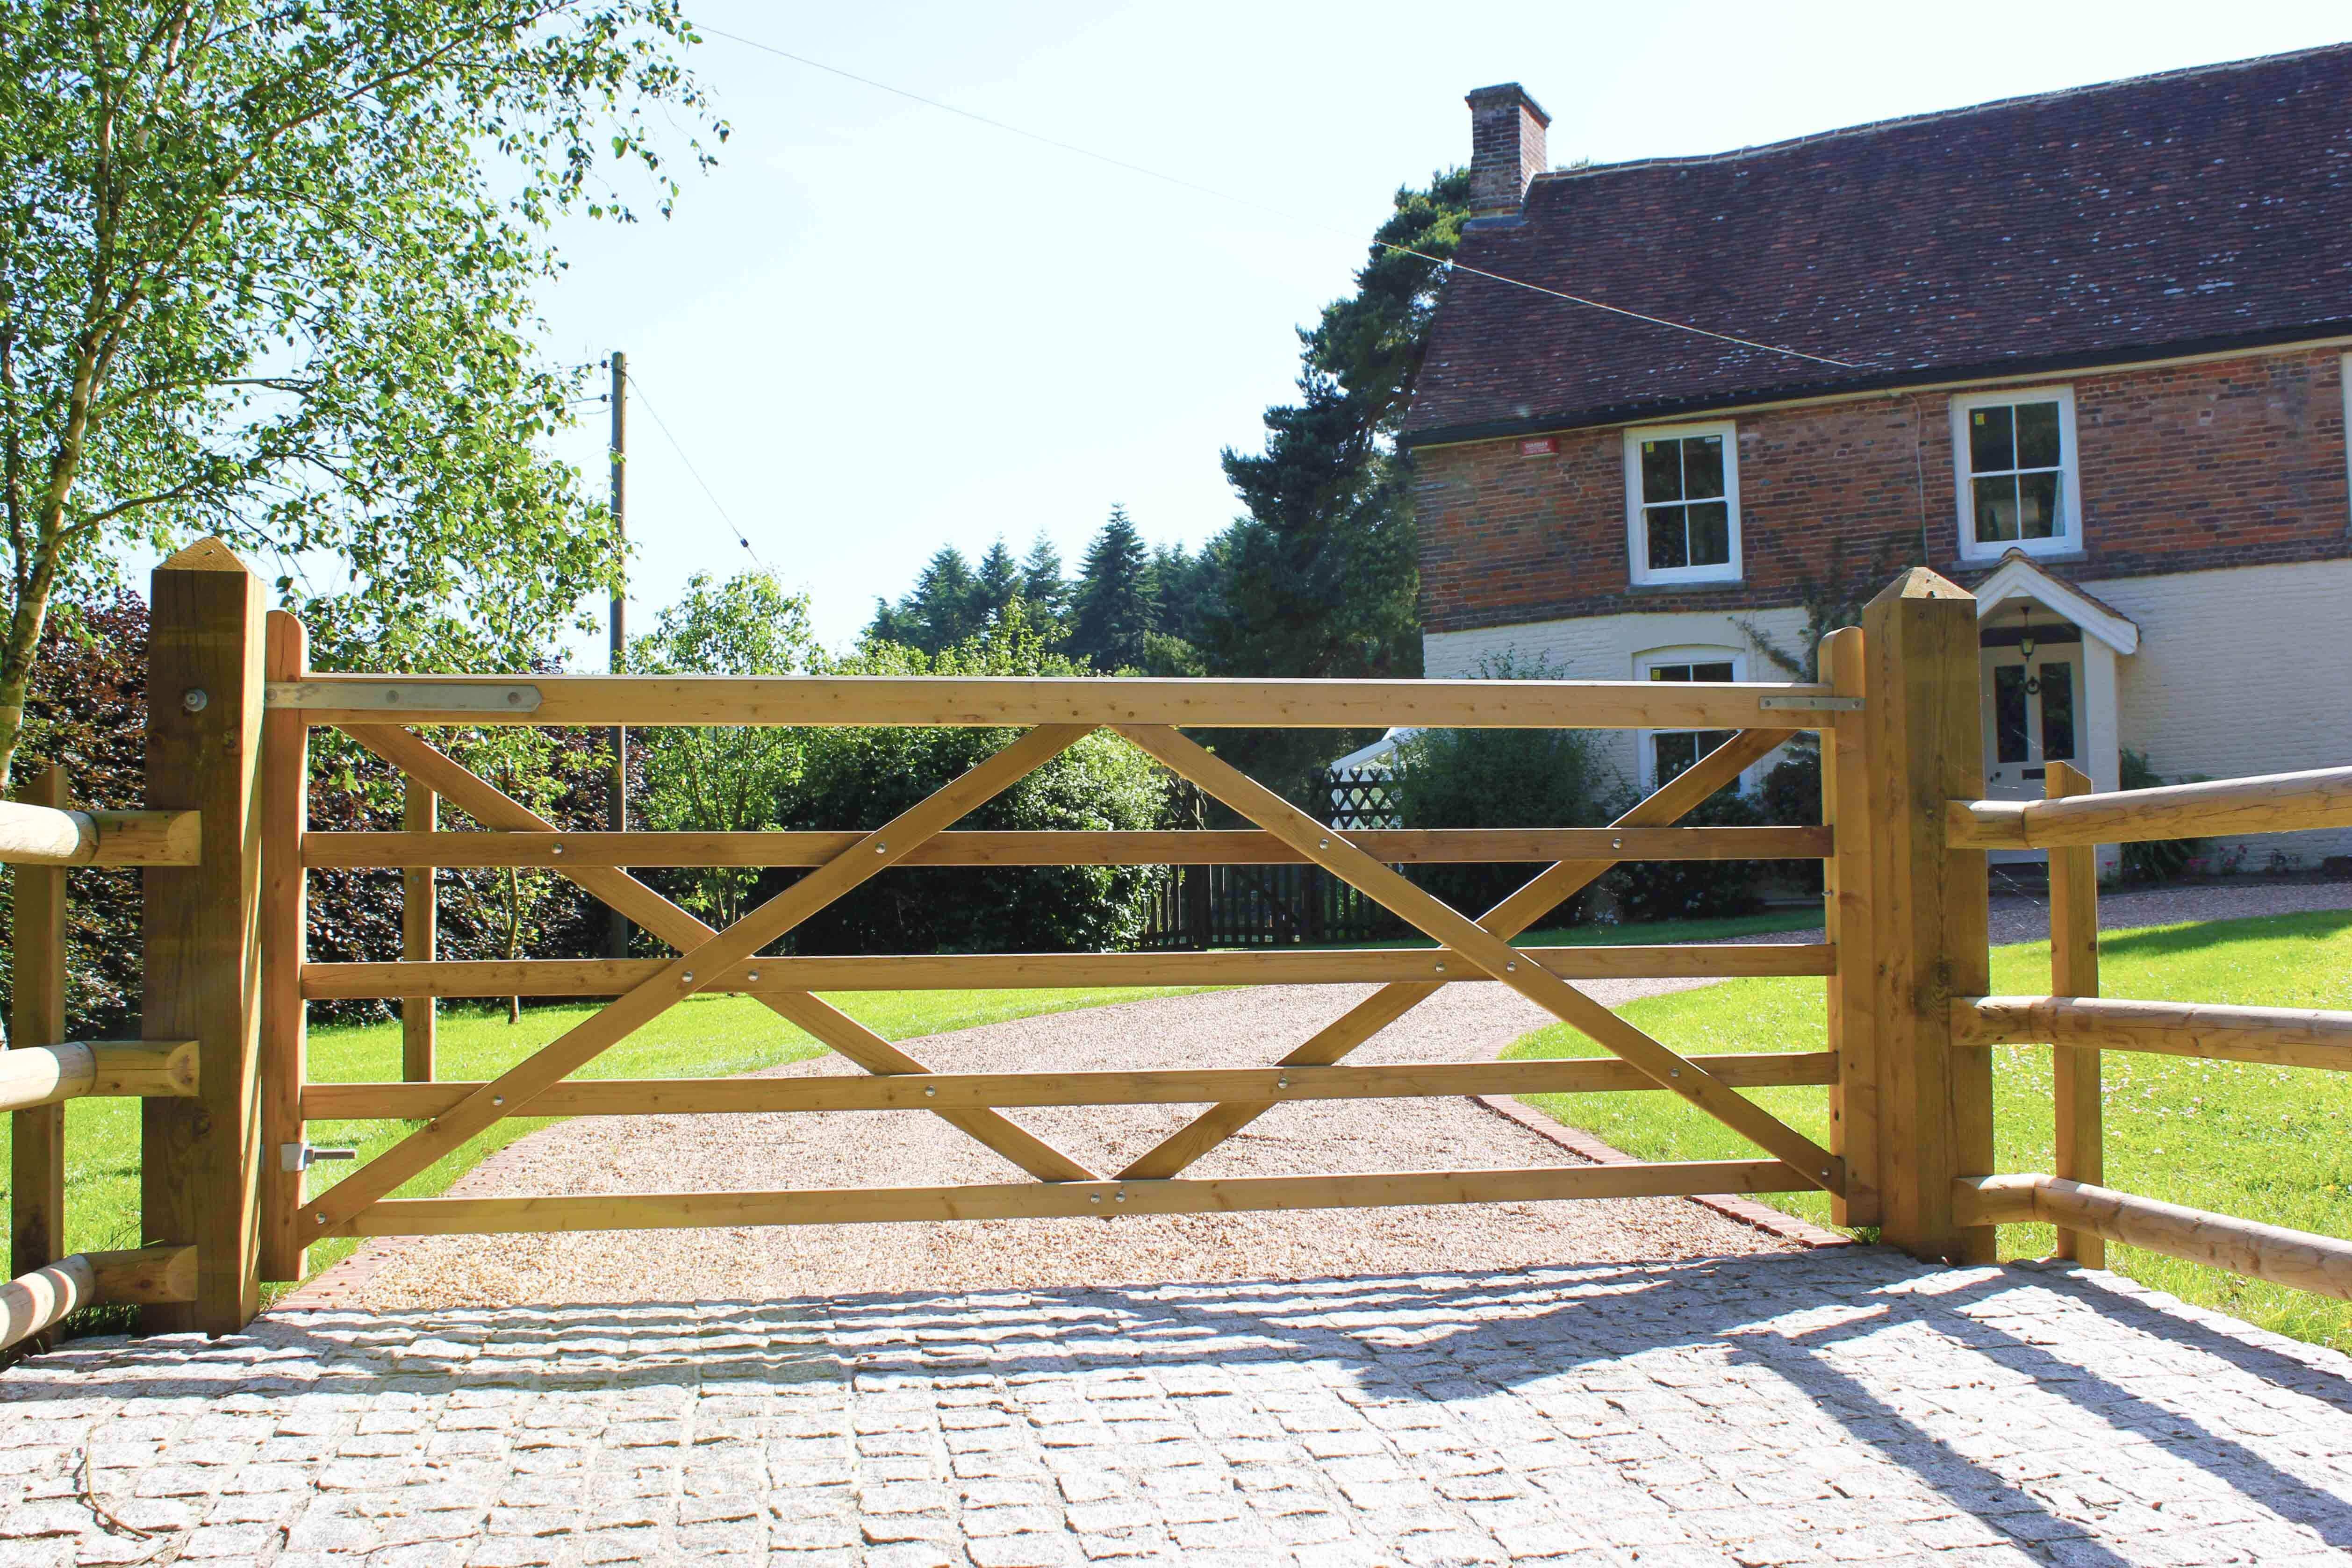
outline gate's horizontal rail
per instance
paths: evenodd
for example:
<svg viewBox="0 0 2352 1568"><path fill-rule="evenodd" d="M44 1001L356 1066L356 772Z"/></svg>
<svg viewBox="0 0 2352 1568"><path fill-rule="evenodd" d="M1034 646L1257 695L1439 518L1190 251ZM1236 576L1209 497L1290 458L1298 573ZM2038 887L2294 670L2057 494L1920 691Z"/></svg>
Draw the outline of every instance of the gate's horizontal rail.
<svg viewBox="0 0 2352 1568"><path fill-rule="evenodd" d="M2117 1050L2273 1065L2352 1071L2352 1011L2045 996L1955 998L1950 1007L1955 1044L1980 1046L2031 1043L2099 1050Z"/></svg>
<svg viewBox="0 0 2352 1568"><path fill-rule="evenodd" d="M366 869L535 866L816 866L830 861L860 841L856 831L696 832L390 832L328 831L303 835L305 866ZM1818 827L1739 828L1664 828L1523 830L1381 830L1348 832L1348 840L1385 863L1553 862L1566 860L1696 861L1828 858L1835 852L1831 830ZM1003 866L1307 863L1307 855L1259 831L954 831L939 835L898 863L908 866Z"/></svg>
<svg viewBox="0 0 2352 1568"><path fill-rule="evenodd" d="M520 1109L532 1116L754 1113L1202 1103L1229 1101L1281 1102L1370 1098L1660 1091L1659 1084L1616 1058L1493 1062L1039 1073L919 1074L856 1078L576 1080L552 1086ZM483 1085L471 1082L308 1083L300 1098L304 1120L420 1119L440 1114ZM1737 1088L1822 1084L1835 1081L1836 1057L1829 1052L1706 1055L1692 1058L1719 1080Z"/></svg>
<svg viewBox="0 0 2352 1568"><path fill-rule="evenodd" d="M1819 1186L1779 1160L1749 1160L1260 1177L622 1195L379 1200L319 1235L390 1236L820 1224L1330 1208L1811 1190Z"/></svg>
<svg viewBox="0 0 2352 1568"><path fill-rule="evenodd" d="M1954 849L2018 850L2242 833L2263 833L2352 826L2352 768L2338 768L2027 801L1956 800L1946 802L1946 842Z"/></svg>
<svg viewBox="0 0 2352 1568"><path fill-rule="evenodd" d="M1211 986L1491 981L1493 977L1449 950L1430 947L1191 952L818 956L748 959L694 988L702 992L781 992L1096 987ZM593 997L620 995L668 968L669 959L310 963L302 968L301 993L309 1000L404 998ZM1518 950L1561 979L1828 976L1835 971L1836 947L1816 944L1729 944L1525 948Z"/></svg>
<svg viewBox="0 0 2352 1568"><path fill-rule="evenodd" d="M1831 687L1816 684L1430 680L1249 680L1131 678L793 677L520 675L408 677L343 674L268 685L268 706L302 710L309 722L324 725L524 724L549 726L877 726L969 727L1141 724L1228 727L1430 727L1808 729L1833 723L1833 714L1805 705L1832 701Z"/></svg>
<svg viewBox="0 0 2352 1568"><path fill-rule="evenodd" d="M2205 1211L2098 1186L2034 1173L1958 1178L1953 1182L1953 1200L1959 1223L1970 1226L2040 1222L2342 1300L2352 1300L2352 1241Z"/></svg>
<svg viewBox="0 0 2352 1568"><path fill-rule="evenodd" d="M29 865L194 866L200 861L201 814L197 811L64 810L26 802L0 801L0 862Z"/></svg>

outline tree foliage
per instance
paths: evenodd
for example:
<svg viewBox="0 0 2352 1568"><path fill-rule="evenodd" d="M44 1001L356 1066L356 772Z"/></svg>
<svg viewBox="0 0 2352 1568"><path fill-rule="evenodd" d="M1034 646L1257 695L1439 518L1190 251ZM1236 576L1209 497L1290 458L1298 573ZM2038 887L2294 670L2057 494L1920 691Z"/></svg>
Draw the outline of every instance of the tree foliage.
<svg viewBox="0 0 2352 1568"><path fill-rule="evenodd" d="M1160 628L1160 591L1151 554L1123 507L1116 506L1087 552L1076 592L1066 652L1105 672L1142 667L1149 637Z"/></svg>
<svg viewBox="0 0 2352 1568"><path fill-rule="evenodd" d="M1146 899L1166 873L1156 866L1073 866L1013 870L900 869L876 879L828 907L794 932L789 941L800 952L1051 951L1110 949L1131 946L1141 934ZM804 780L783 808L788 828L871 830L1012 741L1015 731L962 728L870 727L805 731ZM1169 795L1168 777L1139 751L1115 737L1097 731L971 814L958 827L1004 830L1134 830L1161 826ZM847 674L1080 675L1087 669L1047 649L1017 603L1007 618L967 643L936 655L892 644L874 643L839 669Z"/></svg>
<svg viewBox="0 0 2352 1568"><path fill-rule="evenodd" d="M657 727L641 731L648 787L640 802L647 825L658 831L755 831L778 828L784 803L802 782L805 731L769 727ZM818 656L804 596L786 593L772 574L749 571L720 584L707 573L692 577L681 600L663 611L654 632L633 645L631 668L645 674L791 674L813 668ZM708 867L692 872L687 904L722 928L736 920L761 875L755 867Z"/></svg>
<svg viewBox="0 0 2352 1568"><path fill-rule="evenodd" d="M10 545L7 620L0 639L0 779L5 779L52 595L103 573L111 550L212 532L284 566L280 593L304 604L323 664L359 645L376 667L521 665L618 562L613 530L541 439L563 422L574 380L535 352L533 293L557 268L544 226L562 213L632 217L619 178L666 210L675 187L661 144L681 118L722 135L678 56L693 37L672 0L0 0L0 498Z"/></svg>

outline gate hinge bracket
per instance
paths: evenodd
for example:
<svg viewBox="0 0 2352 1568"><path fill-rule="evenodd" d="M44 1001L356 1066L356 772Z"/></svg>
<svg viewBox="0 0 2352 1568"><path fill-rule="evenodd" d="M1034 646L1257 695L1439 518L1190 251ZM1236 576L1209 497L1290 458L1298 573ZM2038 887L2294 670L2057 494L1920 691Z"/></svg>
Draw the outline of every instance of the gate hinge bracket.
<svg viewBox="0 0 2352 1568"><path fill-rule="evenodd" d="M352 1148L314 1146L304 1143L286 1143L280 1145L281 1170L288 1173L300 1173L320 1160L355 1160L357 1151Z"/></svg>
<svg viewBox="0 0 2352 1568"><path fill-rule="evenodd" d="M1864 699L1858 696L1814 695L1768 695L1759 699L1760 708L1767 710L1791 711L1853 712L1864 709Z"/></svg>
<svg viewBox="0 0 2352 1568"><path fill-rule="evenodd" d="M472 713L531 713L542 706L542 693L537 685L526 684L457 683L391 677L381 681L340 680L269 683L265 689L265 708L322 708L353 710L418 710Z"/></svg>

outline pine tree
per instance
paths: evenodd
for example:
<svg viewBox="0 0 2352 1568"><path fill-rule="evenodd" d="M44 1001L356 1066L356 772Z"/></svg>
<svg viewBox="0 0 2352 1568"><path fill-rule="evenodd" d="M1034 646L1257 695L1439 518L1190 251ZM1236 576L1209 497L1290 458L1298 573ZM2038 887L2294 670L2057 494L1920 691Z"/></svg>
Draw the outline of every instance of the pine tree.
<svg viewBox="0 0 2352 1568"><path fill-rule="evenodd" d="M987 550L975 569L971 600L984 621L1003 622L1011 604L1024 597L1024 586L1023 570L1001 537Z"/></svg>
<svg viewBox="0 0 2352 1568"><path fill-rule="evenodd" d="M1071 589L1064 574L1063 560L1049 537L1041 529L1023 562L1023 593L1033 612L1033 618L1041 629L1051 628L1056 636L1068 609Z"/></svg>
<svg viewBox="0 0 2352 1568"><path fill-rule="evenodd" d="M1149 550L1122 507L1115 506L1104 527L1088 548L1076 592L1068 653L1090 660L1099 671L1144 666L1148 639L1158 625L1158 594Z"/></svg>
<svg viewBox="0 0 2352 1568"><path fill-rule="evenodd" d="M1416 523L1412 502L1412 462L1394 444L1423 360L1445 269L1468 212L1469 176L1458 170L1433 177L1426 190L1401 189L1349 295L1327 307L1314 329L1303 332L1299 402L1268 408L1263 455L1223 454L1225 474L1248 510L1202 553L1213 561L1199 635L1209 669L1221 675L1348 677L1421 674ZM1217 742L1230 758L1269 782L1298 779L1348 737L1339 732L1283 731L1221 734Z"/></svg>
<svg viewBox="0 0 2352 1568"><path fill-rule="evenodd" d="M1416 675L1421 674L1415 526L1410 490L1412 464L1393 444L1423 357L1445 268L1468 212L1468 176L1459 170L1434 178L1427 190L1401 189L1350 296L1327 307L1317 327L1302 335L1301 402L1268 408L1264 455L1223 454L1224 472L1250 511L1222 536L1221 602L1202 634L1219 674L1295 676Z"/></svg>

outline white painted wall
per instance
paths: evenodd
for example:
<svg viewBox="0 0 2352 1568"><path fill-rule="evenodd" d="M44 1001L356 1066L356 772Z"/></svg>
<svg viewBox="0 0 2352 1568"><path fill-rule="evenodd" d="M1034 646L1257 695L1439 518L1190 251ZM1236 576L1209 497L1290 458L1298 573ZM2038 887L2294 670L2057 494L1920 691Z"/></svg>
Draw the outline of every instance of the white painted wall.
<svg viewBox="0 0 2352 1568"><path fill-rule="evenodd" d="M1509 653L1525 659L1544 655L1560 678L1622 681L1635 678L1635 656L1654 649L1691 646L1730 649L1739 656L1741 679L1782 680L1791 678L1763 657L1728 613L1623 613L1423 635L1425 674L1433 678L1476 675L1483 659ZM1740 614L1782 648L1796 649L1806 621L1803 611L1792 608ZM1636 732L1615 732L1612 753L1630 786L1638 786ZM1779 758L1774 752L1744 775L1744 784L1752 789Z"/></svg>
<svg viewBox="0 0 2352 1568"><path fill-rule="evenodd" d="M2226 777L2352 765L2352 559L2086 582L2080 586L2137 622L2143 636L2137 654L2116 660L2119 744L2145 751L2166 779L2189 774ZM2308 866L2323 856L2352 854L2352 831L2260 835L2226 841L2247 848L2246 870L2260 870L2274 848Z"/></svg>

